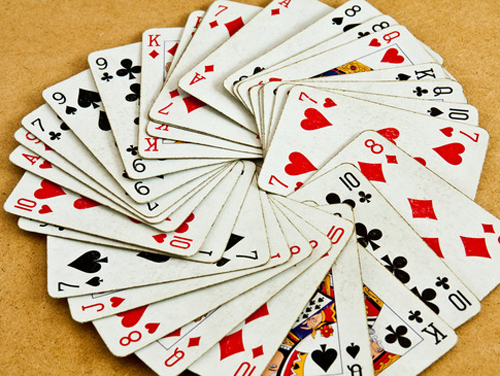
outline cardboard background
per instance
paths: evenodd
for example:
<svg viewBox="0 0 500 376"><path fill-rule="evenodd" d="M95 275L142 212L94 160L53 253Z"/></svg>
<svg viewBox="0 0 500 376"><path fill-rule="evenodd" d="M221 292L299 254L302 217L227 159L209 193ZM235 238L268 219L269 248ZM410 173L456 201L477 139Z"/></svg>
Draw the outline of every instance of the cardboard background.
<svg viewBox="0 0 500 376"><path fill-rule="evenodd" d="M1 184L2 204L24 172L8 162L8 154L17 146L12 134L20 127L21 118L42 104L42 90L87 68L86 57L90 52L139 41L143 31L151 27L182 27L190 11L207 8L211 1L150 0L133 2L122 0L107 1L73 0L62 1L0 0L0 23L3 35L0 39L0 110L2 165ZM16 217L0 210L0 366L3 373L11 375L152 375L151 371L135 357L119 358L112 356L90 324L82 325L72 321L65 300L50 299L46 291L45 236L26 233L17 228ZM500 59L499 0L484 0L477 2L458 0L371 0L372 4L407 27L421 40L443 56L446 67L463 86L470 103L479 109L481 126L490 132L491 140L476 202L500 217L500 176L500 128L496 125L500 115L500 71L497 66ZM484 299L480 315L458 329L459 343L453 350L426 371L423 375L497 374L500 366L500 288ZM268 0L242 1L264 7ZM342 0L323 0L329 5L339 6Z"/></svg>

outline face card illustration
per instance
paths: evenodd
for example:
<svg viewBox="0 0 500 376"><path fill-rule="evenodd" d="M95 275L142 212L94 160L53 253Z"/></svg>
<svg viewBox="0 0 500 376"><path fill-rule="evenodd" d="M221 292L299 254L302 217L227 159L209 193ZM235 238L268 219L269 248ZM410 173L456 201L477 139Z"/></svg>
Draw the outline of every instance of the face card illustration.
<svg viewBox="0 0 500 376"><path fill-rule="evenodd" d="M352 165L342 164L303 186L288 198L300 201L311 201L319 205L343 202L353 207L356 223L357 242L369 251L402 283L406 286L443 320L455 329L480 311L480 302L446 265L390 205L367 179Z"/></svg>
<svg viewBox="0 0 500 376"><path fill-rule="evenodd" d="M302 375L320 375L327 374L350 375L353 371L369 375L372 374L372 361L365 312L359 261L355 239L351 240L340 255L298 317L267 366L262 375L287 375L295 373Z"/></svg>

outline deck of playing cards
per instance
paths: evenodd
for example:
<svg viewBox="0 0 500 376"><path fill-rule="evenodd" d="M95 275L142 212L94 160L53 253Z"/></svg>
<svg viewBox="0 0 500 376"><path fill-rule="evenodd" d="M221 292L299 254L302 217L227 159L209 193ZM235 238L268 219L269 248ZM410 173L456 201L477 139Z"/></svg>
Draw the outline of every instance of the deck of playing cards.
<svg viewBox="0 0 500 376"><path fill-rule="evenodd" d="M205 10L193 11L183 28L157 28L144 31L142 41L89 54L88 69L42 91L45 104L26 115L14 137L20 144L10 155L11 162L27 171L4 204L5 211L20 216L18 224L24 230L47 235L48 294L54 298L67 298L72 317L79 322L92 322L110 351L120 358L134 353L158 375L240 376L417 375L452 348L458 340L454 330L480 312L480 303L500 282L500 221L474 202L489 139L488 131L478 126L478 111L468 102L460 85L443 66L442 58L407 29L363 0L350 0L335 9L317 0L274 0L263 8L231 1L216 0Z"/></svg>

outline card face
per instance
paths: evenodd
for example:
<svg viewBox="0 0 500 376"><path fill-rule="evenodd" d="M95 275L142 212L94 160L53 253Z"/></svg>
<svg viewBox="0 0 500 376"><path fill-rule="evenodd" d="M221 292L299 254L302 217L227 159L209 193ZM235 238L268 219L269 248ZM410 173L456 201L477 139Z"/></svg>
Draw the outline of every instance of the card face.
<svg viewBox="0 0 500 376"><path fill-rule="evenodd" d="M263 165L259 180L259 186L266 191L282 194L290 194L338 152L344 146L361 132L368 129L375 129L412 155L421 159L427 166L466 194L473 197L476 190L489 139L487 131L479 127L436 119L414 113L309 88L304 90L298 86L291 90Z"/></svg>
<svg viewBox="0 0 500 376"><path fill-rule="evenodd" d="M300 268L297 263L305 259L306 264L324 256L329 249L332 254L337 255L346 243L352 232L352 223L334 215L324 216L324 212L308 207L316 213L314 220L322 219L322 228L335 229L337 236L334 244L324 235L313 227L307 225L292 213L290 214L304 227L303 232L314 233L313 237L307 240L316 247L311 258L304 255L301 248L293 247L292 256L287 263L275 267L215 286L157 303L148 306L144 319L137 328L152 320L162 325L156 326L158 330L152 335L143 332L140 336L135 335L134 339L140 337L137 341L123 345L119 341L125 334L128 338L130 331L125 329L116 316L94 321L94 324L105 342L113 353L119 356L129 354L151 343L220 305L227 302L255 286L264 282L291 268L298 273ZM186 307L191 307L187 312ZM208 295L210 299L206 299Z"/></svg>
<svg viewBox="0 0 500 376"><path fill-rule="evenodd" d="M370 343L375 374L388 375L403 375L418 374L442 356L456 344L457 336L454 331L422 302L403 286L367 251L360 247L361 270L364 287L365 302L370 338Z"/></svg>
<svg viewBox="0 0 500 376"><path fill-rule="evenodd" d="M145 203L153 200L170 191L172 186L168 188L162 179L156 178L151 178L137 181L131 180L125 172L124 167L117 149L106 114L102 107L101 100L89 69L43 91L44 98L57 114L91 152L94 156L106 169L130 196L134 200L139 203ZM174 173L202 166L206 163L210 166L214 162L205 162L201 160L191 161L182 161L170 160L168 169L164 173ZM81 152L76 149L69 149L63 155L72 160L76 160ZM133 163L134 168L138 171L146 170L141 159L137 158ZM61 132L55 132L53 136L59 141L62 139ZM95 125L89 128L89 124ZM221 162L217 159L216 164Z"/></svg>
<svg viewBox="0 0 500 376"><path fill-rule="evenodd" d="M365 1L350 0L346 2L339 7L326 14L320 19L271 50L251 62L244 67L240 68L228 76L224 81L224 86L230 93L237 94L234 88L236 84L258 72L308 49L313 46L323 42L356 26L363 22L380 14L381 13Z"/></svg>
<svg viewBox="0 0 500 376"><path fill-rule="evenodd" d="M84 197L63 189L59 186L49 181L41 179L29 173L25 174L4 205L5 210L17 215L84 232L92 233L100 236L138 245L175 255L188 256L194 255L200 248L213 222L204 222L193 214L188 230L180 233L163 233L146 225L133 221L128 218ZM217 198L223 202L231 190L241 172L242 164L238 164L230 171L228 170L221 174L220 181L228 174L229 178L223 183L224 190L218 192ZM194 237L196 230L196 222L200 222L198 238ZM213 210L210 214L214 216ZM213 204L208 201L209 205Z"/></svg>
<svg viewBox="0 0 500 376"><path fill-rule="evenodd" d="M273 278L252 289L246 294L226 304L218 309L230 312L226 314L218 313L228 317L223 320L231 320L236 311L240 315L233 325L247 317L249 312L254 311L265 302L257 300L258 295L262 296L262 291L269 290L266 296L270 297L275 294L296 277L311 268L316 270L316 264L320 264L324 271L330 267L333 259L337 258L340 251L345 245L351 232L345 231L345 237L339 238L337 242L332 246L327 237L299 218L303 231L307 233L306 238L316 248L310 257L301 262L297 263L298 258L301 258L300 252L292 252L293 256L291 262L296 266L288 270L284 270ZM205 338L207 337L203 327L198 327L199 332L192 331L188 337L180 338L176 344L167 348L162 344L163 339L137 352L137 355L159 374L178 374L199 357L200 352L206 351L214 343L213 338L217 336L222 338L229 330L218 331L225 326L216 319L217 325L211 324L207 330L213 340L207 346ZM227 356L235 355L233 346L224 346L229 340L221 341L222 346L228 351ZM331 248L327 256L323 257L327 242ZM322 277L324 273L316 271L316 280ZM313 208L310 208L309 215L319 212ZM263 311L257 309L258 314L252 315L257 318ZM292 244L292 249L297 249L296 245ZM332 226L332 221L328 221L329 225ZM315 285L311 284L313 290ZM228 364L229 370L232 366Z"/></svg>
<svg viewBox="0 0 500 376"><path fill-rule="evenodd" d="M363 174L399 213L405 220L454 273L463 281L480 301L500 282L494 271L498 268L498 246L496 232L500 225L496 218L393 144L375 132L364 132L329 162L318 176L342 163L351 163L360 169ZM463 303L469 305L466 301L460 298ZM374 148L370 147L372 140Z"/></svg>
<svg viewBox="0 0 500 376"><path fill-rule="evenodd" d="M270 249L271 254L268 262L260 267L245 269L237 271L213 274L204 277L188 278L182 280L102 294L93 294L68 299L73 318L80 322L93 320L115 314L180 295L189 292L202 289L209 286L238 278L265 270L274 268L287 262L291 256L293 251L295 263L305 259L310 255L312 248L308 241L304 239L300 233L281 213L277 213L275 218L266 195L261 193L261 198L266 224L266 232L270 242L274 241ZM181 269L186 267L186 261L173 259L169 260L170 265L177 263L169 272L182 273ZM248 253L252 254L253 246L258 243L247 242ZM321 249L325 249L328 239L319 240ZM255 233L250 233L251 237L259 236L266 241L266 237ZM286 236L286 245L279 235L283 232ZM183 273L189 273L191 266ZM220 268L216 263L214 267ZM280 219L279 224L276 218Z"/></svg>
<svg viewBox="0 0 500 376"><path fill-rule="evenodd" d="M151 29L144 32L141 46L142 56L141 74L136 80L140 80L140 110L131 111L127 118L139 119L139 131L137 132L137 124L126 123L127 115L124 111L125 106L121 106L117 97L118 87L98 81L98 87L104 87L100 92L105 99L106 93L113 92L109 97L113 109L121 109L117 117L119 132L124 134L124 144L129 148L130 143L137 145L137 153L142 157L152 159L175 158L251 158L256 156L233 150L220 149L198 144L179 143L172 140L159 139L152 137L146 133L146 128L149 121L148 115L149 109L160 92L167 74L167 70L179 46L180 28L167 28L165 29ZM139 55L131 45L117 48L97 53L98 59L103 59L112 64L114 59L101 57L110 55L114 57L134 56ZM129 157L125 149L125 156L122 150L122 156L125 160ZM199 16L195 16L191 21L199 22ZM144 163L148 164L157 164L162 162L156 161ZM110 116L116 111L108 111ZM98 75L103 73L93 71ZM121 91L126 92L126 86ZM131 175L134 171L127 171ZM131 84L130 79L127 85Z"/></svg>
<svg viewBox="0 0 500 376"><path fill-rule="evenodd" d="M451 327L456 328L478 313L480 309L480 303L468 288L440 259L373 186L353 165L342 164L303 186L288 198L303 202L310 201L320 205L342 202L353 207L356 223L357 242L364 247L398 279Z"/></svg>
<svg viewBox="0 0 500 376"><path fill-rule="evenodd" d="M286 287L253 315L249 317L198 361L188 368L199 375L208 375L211 368L217 364L229 371L245 369L254 370L255 374L270 375L287 375L293 370L298 374L310 375L337 374L351 375L350 369L355 369L367 375L373 374L368 332L365 313L359 262L355 239L346 246L327 275L312 295L306 290L307 284L301 285L306 278L317 279L319 272L314 276L314 265ZM225 342L230 340L240 330L243 335L243 346L239 352L220 359L221 351ZM292 328L287 335L287 325ZM299 353L301 361L295 362ZM266 308L266 315L259 314ZM252 356L260 349L259 356ZM306 298L306 303L299 296ZM256 326L250 330L251 325Z"/></svg>
<svg viewBox="0 0 500 376"><path fill-rule="evenodd" d="M339 45L313 56L308 56L301 60L276 70L263 71L257 76L249 78L239 90L270 81L293 80L361 72L435 62L422 46L420 42L403 26L397 25L379 30L368 36L360 39L355 35L352 42ZM346 33L352 33L354 29Z"/></svg>
<svg viewBox="0 0 500 376"><path fill-rule="evenodd" d="M253 132L257 132L253 118L239 102L223 88L222 83L229 73L248 63L295 34L298 29L308 26L332 9L325 4L315 0L294 0L288 1L274 0L236 34L194 67L179 80L180 88L222 113ZM258 40L259 44L252 44L248 42Z"/></svg>
<svg viewBox="0 0 500 376"><path fill-rule="evenodd" d="M174 125L183 129L198 132L254 147L260 147L260 142L254 133L245 129L205 104L204 102L188 94L178 87L178 80L211 52L232 36L261 10L261 8L230 1L215 1L209 8L192 39L160 93L149 114L152 120L166 126L159 126L152 123L147 124L147 132L151 135L157 137L168 137L168 125Z"/></svg>

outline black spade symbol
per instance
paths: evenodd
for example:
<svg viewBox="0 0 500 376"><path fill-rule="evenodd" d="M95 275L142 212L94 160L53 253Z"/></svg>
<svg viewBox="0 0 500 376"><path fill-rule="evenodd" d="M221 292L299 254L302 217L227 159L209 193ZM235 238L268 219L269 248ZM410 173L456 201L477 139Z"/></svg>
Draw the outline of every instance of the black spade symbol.
<svg viewBox="0 0 500 376"><path fill-rule="evenodd" d="M313 351L311 356L313 361L326 373L330 367L336 360L338 354L336 350L332 348L326 349L326 344L320 345L321 349L316 349L318 350Z"/></svg>
<svg viewBox="0 0 500 376"><path fill-rule="evenodd" d="M69 266L76 269L86 273L94 273L98 272L101 268L101 263L108 263L108 257L101 258L101 253L95 250L91 250L83 254L68 265Z"/></svg>

